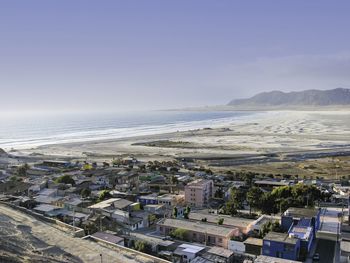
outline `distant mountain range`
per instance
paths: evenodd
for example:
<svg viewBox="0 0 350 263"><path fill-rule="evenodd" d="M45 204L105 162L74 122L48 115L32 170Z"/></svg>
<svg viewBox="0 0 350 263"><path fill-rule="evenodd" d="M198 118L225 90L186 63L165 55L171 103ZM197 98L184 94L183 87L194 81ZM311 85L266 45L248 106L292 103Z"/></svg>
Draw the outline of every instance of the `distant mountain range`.
<svg viewBox="0 0 350 263"><path fill-rule="evenodd" d="M350 105L350 89L340 88L329 90L308 90L297 92L290 92L286 93L281 91L276 91L266 92L260 93L250 98L244 99L239 99L233 100L227 104L230 106L274 106L278 107L279 106L339 106Z"/></svg>

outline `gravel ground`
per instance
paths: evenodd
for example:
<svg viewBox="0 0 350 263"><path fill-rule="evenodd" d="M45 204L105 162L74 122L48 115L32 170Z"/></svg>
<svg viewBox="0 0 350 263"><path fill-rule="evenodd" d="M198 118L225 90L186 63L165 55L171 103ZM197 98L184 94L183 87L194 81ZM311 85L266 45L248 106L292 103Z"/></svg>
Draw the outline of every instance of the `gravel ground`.
<svg viewBox="0 0 350 263"><path fill-rule="evenodd" d="M92 262L101 262L100 254L102 253L103 263L111 262L116 263L153 262L148 259L133 253L113 250L90 241L72 237L47 223L39 221L30 216L0 204L0 262L8 263L27 262L61 262L65 263Z"/></svg>

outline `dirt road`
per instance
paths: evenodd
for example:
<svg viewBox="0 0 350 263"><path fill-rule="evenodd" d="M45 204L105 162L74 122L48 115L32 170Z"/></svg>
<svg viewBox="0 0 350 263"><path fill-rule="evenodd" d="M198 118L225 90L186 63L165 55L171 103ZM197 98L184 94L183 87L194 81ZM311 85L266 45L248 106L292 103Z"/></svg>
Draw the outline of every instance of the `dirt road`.
<svg viewBox="0 0 350 263"><path fill-rule="evenodd" d="M49 224L38 220L28 215L15 210L6 206L0 204L0 262L73 262L90 262L97 263L101 262L101 253L103 263L117 263L152 262L151 260L130 252L122 251L116 251L102 246L96 243L90 241L72 237Z"/></svg>

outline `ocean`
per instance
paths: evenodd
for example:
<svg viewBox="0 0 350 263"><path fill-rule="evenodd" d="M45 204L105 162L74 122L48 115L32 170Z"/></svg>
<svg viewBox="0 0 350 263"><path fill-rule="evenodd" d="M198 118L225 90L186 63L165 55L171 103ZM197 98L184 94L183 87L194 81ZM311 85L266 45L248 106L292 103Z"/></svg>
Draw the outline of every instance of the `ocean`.
<svg viewBox="0 0 350 263"><path fill-rule="evenodd" d="M196 129L210 127L215 127L224 126L232 122L236 122L240 120L254 117L258 113L248 112L244 112L214 111L210 112L200 111L153 111L151 112L115 113L75 114L60 114L52 115L0 116L0 147L6 150L17 149L26 149L44 145L75 142L79 142L109 139L130 137Z"/></svg>

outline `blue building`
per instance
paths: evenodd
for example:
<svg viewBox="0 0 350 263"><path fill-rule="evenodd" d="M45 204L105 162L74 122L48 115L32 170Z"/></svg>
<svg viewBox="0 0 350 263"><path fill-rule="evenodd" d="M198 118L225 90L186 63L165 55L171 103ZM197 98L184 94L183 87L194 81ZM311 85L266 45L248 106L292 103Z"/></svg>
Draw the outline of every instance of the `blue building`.
<svg viewBox="0 0 350 263"><path fill-rule="evenodd" d="M282 258L292 260L304 260L310 251L314 243L317 232L320 226L320 217L321 211L320 209L306 208L294 208L292 207L285 211L281 217L281 226L283 233L270 232L264 239L263 246L263 255Z"/></svg>
<svg viewBox="0 0 350 263"><path fill-rule="evenodd" d="M300 239L288 236L290 235L286 233L269 232L263 239L263 249L262 254L266 256L274 257L292 260L296 260L299 259L300 249L301 244Z"/></svg>
<svg viewBox="0 0 350 263"><path fill-rule="evenodd" d="M296 225L307 227L312 227L313 229L313 236L317 236L315 235L318 230L320 226L320 217L321 211L320 209L310 208L299 208L291 207L284 212L281 218L281 226L284 232L289 232L293 226L297 226Z"/></svg>
<svg viewBox="0 0 350 263"><path fill-rule="evenodd" d="M158 204L158 197L154 195L147 195L145 196L139 196L137 199L138 202L143 205L149 205Z"/></svg>

